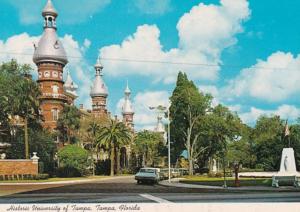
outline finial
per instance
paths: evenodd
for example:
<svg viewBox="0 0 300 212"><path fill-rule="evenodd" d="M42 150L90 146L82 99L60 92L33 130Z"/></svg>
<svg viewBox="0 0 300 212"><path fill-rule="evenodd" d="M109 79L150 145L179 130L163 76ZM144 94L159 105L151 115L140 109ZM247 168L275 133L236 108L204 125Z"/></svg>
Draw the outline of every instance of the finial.
<svg viewBox="0 0 300 212"><path fill-rule="evenodd" d="M49 15L52 16L57 17L58 15L58 14L53 5L51 0L48 0L45 7L42 12L42 15L45 16Z"/></svg>
<svg viewBox="0 0 300 212"><path fill-rule="evenodd" d="M130 94L131 92L129 88L128 78L127 80L126 89L125 90L125 94Z"/></svg>
<svg viewBox="0 0 300 212"><path fill-rule="evenodd" d="M100 68L102 70L103 69L103 65L101 64L100 55L97 59L97 61L95 65L96 70L98 68Z"/></svg>

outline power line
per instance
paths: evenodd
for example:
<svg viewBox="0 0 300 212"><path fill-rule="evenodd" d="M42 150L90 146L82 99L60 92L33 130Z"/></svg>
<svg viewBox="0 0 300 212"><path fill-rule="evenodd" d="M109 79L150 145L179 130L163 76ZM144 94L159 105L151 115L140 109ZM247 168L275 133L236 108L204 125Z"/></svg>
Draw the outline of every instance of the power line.
<svg viewBox="0 0 300 212"><path fill-rule="evenodd" d="M277 70L294 70L298 71L299 69L280 68L274 67L258 67L260 66L250 67L246 68L240 65L232 65L214 64L202 63L182 62L162 61L156 60L138 59L118 58L101 57L101 60L108 61L122 62L137 63L144 63L161 64L168 65L166 64L173 65L179 65L194 66L215 67L237 68L242 69L256 69ZM28 53L8 52L0 52L0 54L7 55L12 55L33 56L33 53ZM82 57L76 56L67 56L68 58L77 59L82 59ZM95 60L99 58L93 57L84 57L86 58ZM37 55L46 57L52 55Z"/></svg>

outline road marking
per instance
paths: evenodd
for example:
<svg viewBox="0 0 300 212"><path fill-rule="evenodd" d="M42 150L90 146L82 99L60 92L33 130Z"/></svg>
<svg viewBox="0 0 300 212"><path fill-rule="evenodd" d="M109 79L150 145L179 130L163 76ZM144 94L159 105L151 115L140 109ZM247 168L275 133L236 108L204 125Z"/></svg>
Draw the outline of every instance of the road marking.
<svg viewBox="0 0 300 212"><path fill-rule="evenodd" d="M158 197L152 196L154 195L146 194L140 194L140 196L144 197L144 198L152 200L159 203L172 203L172 202Z"/></svg>

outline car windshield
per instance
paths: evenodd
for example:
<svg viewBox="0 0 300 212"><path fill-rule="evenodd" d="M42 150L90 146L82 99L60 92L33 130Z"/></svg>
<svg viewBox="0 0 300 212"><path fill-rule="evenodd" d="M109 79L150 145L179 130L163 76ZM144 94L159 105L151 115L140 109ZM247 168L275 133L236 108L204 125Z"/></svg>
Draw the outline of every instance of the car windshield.
<svg viewBox="0 0 300 212"><path fill-rule="evenodd" d="M145 173L155 173L155 169L140 169L139 173L140 172Z"/></svg>

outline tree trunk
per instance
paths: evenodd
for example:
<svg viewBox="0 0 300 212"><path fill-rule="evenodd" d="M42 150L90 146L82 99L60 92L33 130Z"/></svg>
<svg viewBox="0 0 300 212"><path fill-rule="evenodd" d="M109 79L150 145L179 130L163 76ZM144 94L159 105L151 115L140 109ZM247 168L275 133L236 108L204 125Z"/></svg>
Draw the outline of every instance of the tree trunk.
<svg viewBox="0 0 300 212"><path fill-rule="evenodd" d="M187 143L186 147L187 145L187 150L189 165L189 175L193 175L193 162L191 152L192 154L191 147L191 133L189 129L188 130Z"/></svg>
<svg viewBox="0 0 300 212"><path fill-rule="evenodd" d="M116 153L117 165L116 170L117 168L116 173L118 176L120 169L120 151L119 147L116 147Z"/></svg>
<svg viewBox="0 0 300 212"><path fill-rule="evenodd" d="M95 169L94 156L94 151L95 153L94 148L94 140L92 143L92 155L91 153L92 166L93 176L95 176Z"/></svg>
<svg viewBox="0 0 300 212"><path fill-rule="evenodd" d="M28 134L28 120L26 116L24 119L24 125L25 141L25 159L29 159L29 149Z"/></svg>
<svg viewBox="0 0 300 212"><path fill-rule="evenodd" d="M70 131L71 130L67 129L67 134L68 144L72 143L69 141L71 141L70 139L71 135L70 137Z"/></svg>
<svg viewBox="0 0 300 212"><path fill-rule="evenodd" d="M114 176L114 167L115 163L114 165L115 159L115 150L114 143L113 142L111 148L110 152L111 150L110 157L111 164L110 171L110 176Z"/></svg>
<svg viewBox="0 0 300 212"><path fill-rule="evenodd" d="M189 175L193 175L193 161L190 157L189 162Z"/></svg>
<svg viewBox="0 0 300 212"><path fill-rule="evenodd" d="M142 167L145 167L146 165L146 159L145 155L146 153L144 151L142 158Z"/></svg>

